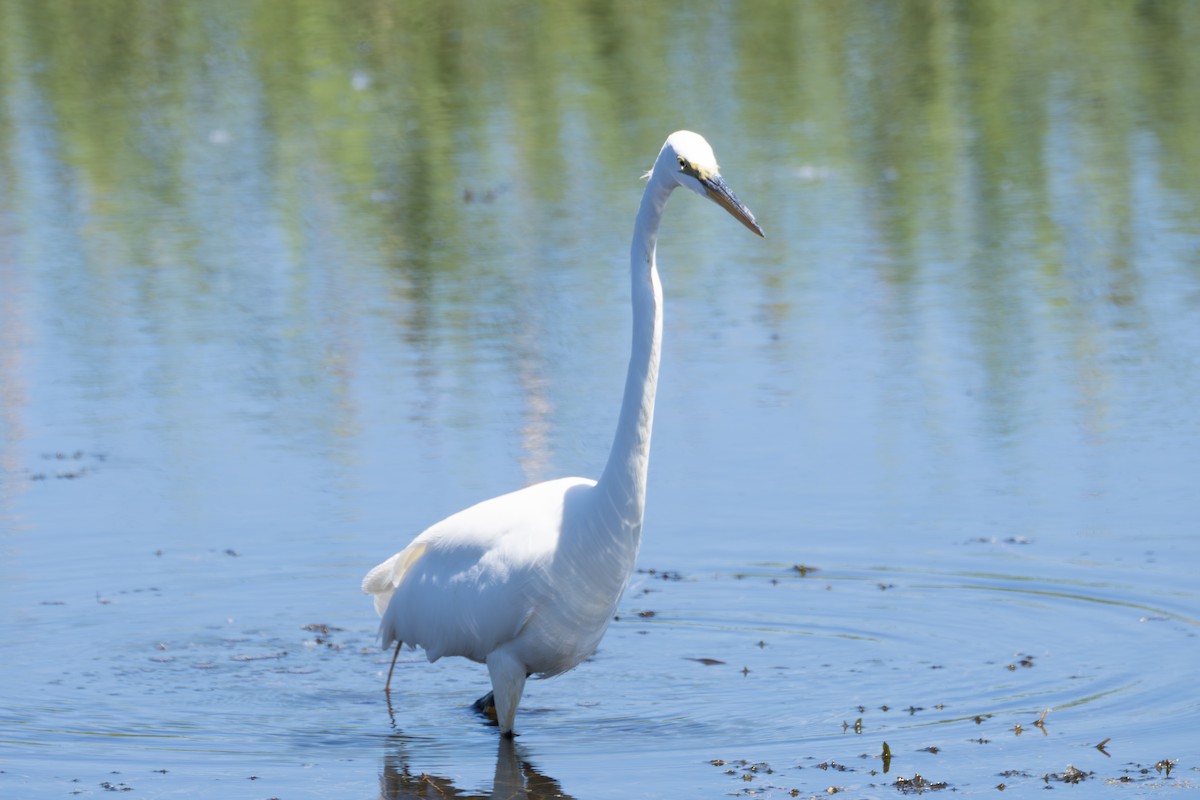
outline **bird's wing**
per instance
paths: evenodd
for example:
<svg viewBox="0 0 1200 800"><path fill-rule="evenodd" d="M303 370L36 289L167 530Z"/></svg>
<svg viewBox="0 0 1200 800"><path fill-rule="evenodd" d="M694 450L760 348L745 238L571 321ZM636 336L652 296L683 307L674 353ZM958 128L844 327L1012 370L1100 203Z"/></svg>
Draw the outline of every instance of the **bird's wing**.
<svg viewBox="0 0 1200 800"><path fill-rule="evenodd" d="M493 649L517 636L535 610L544 571L558 544L565 499L570 488L594 486L593 480L569 478L539 484L477 504L439 522L418 536L407 548L373 569L363 581L363 590L375 595L376 608L382 614L381 631L384 647L396 640L424 647L431 661L446 655L461 655L482 662Z"/></svg>

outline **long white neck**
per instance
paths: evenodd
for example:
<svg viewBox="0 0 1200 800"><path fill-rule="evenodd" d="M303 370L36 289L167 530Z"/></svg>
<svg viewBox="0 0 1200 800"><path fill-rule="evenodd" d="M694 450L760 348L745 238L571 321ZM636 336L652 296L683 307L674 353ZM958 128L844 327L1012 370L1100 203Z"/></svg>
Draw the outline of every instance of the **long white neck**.
<svg viewBox="0 0 1200 800"><path fill-rule="evenodd" d="M631 536L635 544L640 539L662 336L662 293L655 261L656 240L664 206L674 186L672 181L664 180L656 168L649 178L636 219L631 247L631 287L633 324L631 353L617 429L606 466L597 487L607 500L605 511L616 515L622 535Z"/></svg>

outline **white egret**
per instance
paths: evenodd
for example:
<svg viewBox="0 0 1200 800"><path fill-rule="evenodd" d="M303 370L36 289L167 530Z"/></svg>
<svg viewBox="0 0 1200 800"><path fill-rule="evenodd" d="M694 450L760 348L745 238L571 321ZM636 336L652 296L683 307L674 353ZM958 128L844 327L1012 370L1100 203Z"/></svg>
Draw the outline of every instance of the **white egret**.
<svg viewBox="0 0 1200 800"><path fill-rule="evenodd" d="M402 643L423 647L430 663L444 656L460 656L488 665L500 733L512 737L516 709L528 676L551 677L571 669L596 650L634 569L641 536L648 461L661 345L661 288L656 265L656 239L665 204L673 190L681 186L716 202L754 233L764 235L752 214L722 180L712 149L701 135L681 130L667 138L649 174L635 223L631 249L633 330L631 354L616 432L604 471L598 481L574 477L544 482L476 504L429 527L398 553L372 569L362 582L363 591L373 595L384 649L396 642L392 670Z"/></svg>

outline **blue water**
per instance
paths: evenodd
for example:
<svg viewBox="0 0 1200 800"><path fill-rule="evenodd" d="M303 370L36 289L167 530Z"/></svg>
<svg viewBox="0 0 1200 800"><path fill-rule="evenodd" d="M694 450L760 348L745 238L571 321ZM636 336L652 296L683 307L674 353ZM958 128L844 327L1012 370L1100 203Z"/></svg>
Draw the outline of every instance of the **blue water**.
<svg viewBox="0 0 1200 800"><path fill-rule="evenodd" d="M909 120L916 142L824 95L805 119L786 119L767 75L740 115L667 113L611 128L554 107L542 112L563 127L551 147L514 125L500 94L478 100L495 116L450 123L452 149L392 124L412 99L382 70L316 72L348 100L339 117L300 107L305 124L266 125L275 101L252 59L196 61L167 103L110 112L139 122L131 153L89 149L32 49L4 64L0 168L0 796L41 798L131 790L131 796L340 797L505 796L601 798L719 796L895 796L916 773L955 792L1034 796L1081 769L1086 792L1145 796L1200 786L1200 707L1192 680L1200 659L1199 496L1200 187L1180 156L1195 123L1155 117L1151 99L1114 123L1074 90L1081 74L1062 65L1020 105L1036 118L1011 142L971 114L968 94L945 100L957 123ZM612 434L629 345L627 241L645 170L667 133L685 123L710 137L727 178L768 232L761 241L697 197L674 197L659 241L667 319L641 566L597 655L566 676L528 685L512 748L466 709L488 686L482 666L402 654L391 710L381 690L390 657L377 649L372 603L357 590L363 574L429 524L470 503L544 478L599 472ZM696 54L682 44L662 92L683 81ZM612 90L604 71L563 77L566 87ZM246 22L209 9L212 41ZM852 16L872 44L883 48L878 20ZM868 92L850 57L844 80Z"/></svg>

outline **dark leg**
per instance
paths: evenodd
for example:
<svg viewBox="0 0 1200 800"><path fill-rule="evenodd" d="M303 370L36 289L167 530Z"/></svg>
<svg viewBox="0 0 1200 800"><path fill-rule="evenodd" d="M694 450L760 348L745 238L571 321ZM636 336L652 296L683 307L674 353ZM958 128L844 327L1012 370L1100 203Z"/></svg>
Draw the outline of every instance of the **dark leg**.
<svg viewBox="0 0 1200 800"><path fill-rule="evenodd" d="M488 692L485 696L481 697L474 702L471 707L475 712L487 718L493 724L497 724L497 715L493 692Z"/></svg>
<svg viewBox="0 0 1200 800"><path fill-rule="evenodd" d="M397 641L393 657L385 686L385 694L389 695L390 699L390 684L396 661L403 642Z"/></svg>

